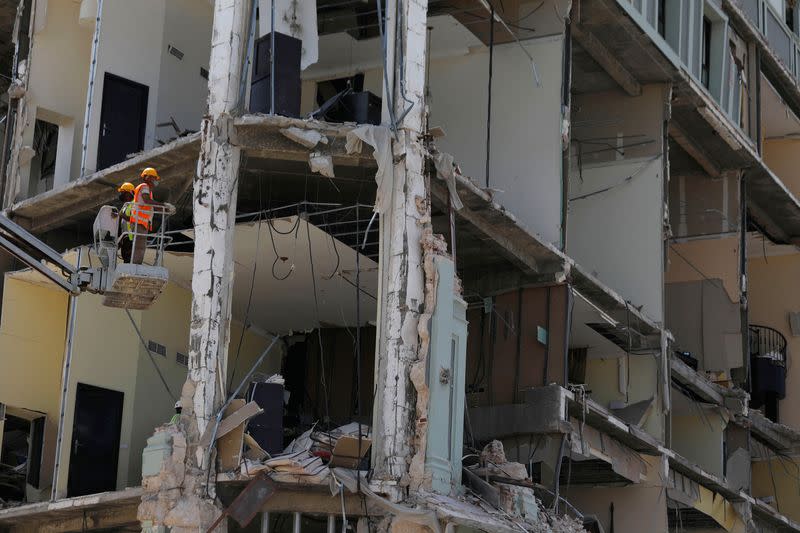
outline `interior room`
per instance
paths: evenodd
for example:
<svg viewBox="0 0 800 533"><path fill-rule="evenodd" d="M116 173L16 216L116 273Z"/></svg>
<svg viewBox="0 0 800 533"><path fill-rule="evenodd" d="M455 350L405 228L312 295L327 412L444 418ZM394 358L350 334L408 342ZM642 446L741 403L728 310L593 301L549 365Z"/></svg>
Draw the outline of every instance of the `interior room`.
<svg viewBox="0 0 800 533"><path fill-rule="evenodd" d="M142 477L142 452L154 428L169 422L189 368L189 333L192 271L191 231L179 231L184 240L175 240L177 250L167 252L164 260L171 282L149 310L129 312L102 306L102 296L84 294L76 299L74 338L66 396L61 397L64 338L68 317L68 294L29 270L10 273L5 278L4 306L15 306L15 313L3 313L0 336L3 353L14 353L6 362L0 403L24 406L23 412L40 411L44 446L37 464L42 469L28 489L13 495L31 501L49 498L52 489L61 498L138 486ZM312 427L325 431L354 422L371 425L377 282L377 262L338 239L334 234L362 244L371 212L367 206L330 207L311 204L292 207L293 217L260 212L237 226L230 351L225 376L227 390L234 390L242 383L241 395L277 374L282 393L276 397L252 396L257 401L270 401L269 411L279 413L277 424L253 433L259 445L275 454ZM24 437L7 408L2 471L16 468L25 473ZM41 371L35 388L14 378L33 366ZM361 220L348 218L350 210L364 213L363 229L352 236L347 224L359 225ZM38 333L23 333L26 321L39 320ZM110 335L117 340L112 347L104 341ZM84 468L91 457L95 468ZM366 240L375 245L377 235ZM59 431L60 412L64 418Z"/></svg>

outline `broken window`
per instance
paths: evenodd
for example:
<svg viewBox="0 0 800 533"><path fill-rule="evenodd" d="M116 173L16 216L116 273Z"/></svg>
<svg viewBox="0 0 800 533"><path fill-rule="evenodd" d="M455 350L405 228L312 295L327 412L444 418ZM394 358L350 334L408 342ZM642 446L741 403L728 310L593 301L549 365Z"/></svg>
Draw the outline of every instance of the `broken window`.
<svg viewBox="0 0 800 533"><path fill-rule="evenodd" d="M711 50L711 41L712 25L710 19L704 16L702 24L702 52L701 75L701 83L708 89L710 85L710 72Z"/></svg>
<svg viewBox="0 0 800 533"><path fill-rule="evenodd" d="M26 496L26 484L38 489L40 479L42 452L44 441L44 427L46 418L43 413L26 409L17 408L0 404L0 426L2 430L0 452L0 500L13 501L24 501Z"/></svg>
<svg viewBox="0 0 800 533"><path fill-rule="evenodd" d="M33 186L42 189L40 182L44 182L44 190L52 188L56 165L58 137L59 125L36 118L35 122L33 148L36 153L31 164L31 182Z"/></svg>

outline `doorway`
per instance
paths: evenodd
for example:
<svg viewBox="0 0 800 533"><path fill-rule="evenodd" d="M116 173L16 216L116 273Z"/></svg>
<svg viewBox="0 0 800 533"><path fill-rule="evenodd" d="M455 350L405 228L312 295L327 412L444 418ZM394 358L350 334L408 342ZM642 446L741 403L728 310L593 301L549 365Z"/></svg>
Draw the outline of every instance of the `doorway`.
<svg viewBox="0 0 800 533"><path fill-rule="evenodd" d="M145 85L105 72L103 89L97 162L97 170L101 170L125 160L128 155L143 150L147 112L149 88Z"/></svg>
<svg viewBox="0 0 800 533"><path fill-rule="evenodd" d="M71 497L116 490L118 460L124 393L81 383L77 383L77 387L69 468L67 496Z"/></svg>

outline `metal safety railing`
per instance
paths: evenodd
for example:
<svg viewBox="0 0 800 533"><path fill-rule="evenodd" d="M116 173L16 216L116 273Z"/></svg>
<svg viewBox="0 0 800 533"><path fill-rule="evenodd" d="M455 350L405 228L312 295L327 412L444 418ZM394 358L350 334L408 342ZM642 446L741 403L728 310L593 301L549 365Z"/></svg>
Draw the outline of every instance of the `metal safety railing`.
<svg viewBox="0 0 800 533"><path fill-rule="evenodd" d="M134 202L127 202L118 213L120 222L120 230L117 237L116 242L120 257L125 263L142 264L147 264L151 266L162 266L164 249L172 240L172 236L167 234L167 218L174 213L174 207L167 205L138 204ZM150 227L148 228L129 220L137 212L149 212Z"/></svg>
<svg viewBox="0 0 800 533"><path fill-rule="evenodd" d="M750 353L751 357L769 360L773 364L782 366L786 366L787 354L787 342L785 336L775 329L766 326L750 325L749 327Z"/></svg>

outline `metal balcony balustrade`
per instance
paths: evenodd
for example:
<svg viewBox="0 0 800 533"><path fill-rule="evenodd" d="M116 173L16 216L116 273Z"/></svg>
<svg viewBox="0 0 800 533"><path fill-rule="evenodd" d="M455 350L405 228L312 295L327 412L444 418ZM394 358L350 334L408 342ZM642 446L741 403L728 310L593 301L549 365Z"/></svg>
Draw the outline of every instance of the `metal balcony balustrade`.
<svg viewBox="0 0 800 533"><path fill-rule="evenodd" d="M758 409L763 407L765 416L774 422L778 422L779 416L779 400L785 398L785 390L787 355L787 341L783 334L773 328L757 325L750 325L748 329L751 373L751 407Z"/></svg>
<svg viewBox="0 0 800 533"><path fill-rule="evenodd" d="M785 336L781 333L773 328L757 325L749 325L750 355L753 358L760 358L768 360L775 365L785 366L787 357L787 342Z"/></svg>

